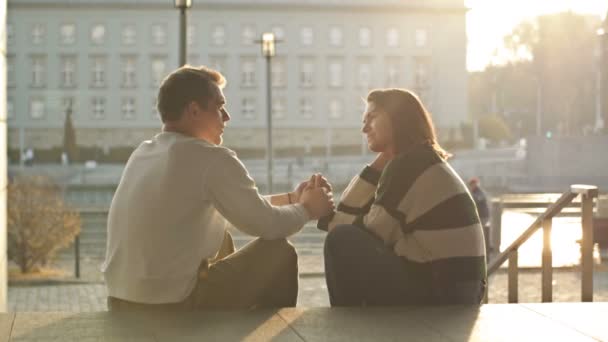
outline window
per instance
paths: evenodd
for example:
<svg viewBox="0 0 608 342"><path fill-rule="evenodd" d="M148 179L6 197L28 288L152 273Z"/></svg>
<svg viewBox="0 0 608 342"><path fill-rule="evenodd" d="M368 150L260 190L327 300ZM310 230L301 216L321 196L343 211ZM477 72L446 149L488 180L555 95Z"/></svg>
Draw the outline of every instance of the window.
<svg viewBox="0 0 608 342"><path fill-rule="evenodd" d="M400 67L400 62L399 58L395 57L389 57L385 59L386 73L386 77L385 82L386 86L397 87L400 83L400 77L399 73Z"/></svg>
<svg viewBox="0 0 608 342"><path fill-rule="evenodd" d="M361 27L359 30L359 45L362 47L370 47L372 43L372 36L371 29L368 27Z"/></svg>
<svg viewBox="0 0 608 342"><path fill-rule="evenodd" d="M342 28L334 26L335 27L330 27L329 32L329 44L332 46L342 46L343 44L343 33Z"/></svg>
<svg viewBox="0 0 608 342"><path fill-rule="evenodd" d="M76 87L76 56L62 56L61 59L61 87Z"/></svg>
<svg viewBox="0 0 608 342"><path fill-rule="evenodd" d="M32 66L31 70L32 74L31 85L33 87L44 87L46 82L46 58L43 56L31 56Z"/></svg>
<svg viewBox="0 0 608 342"><path fill-rule="evenodd" d="M61 43L65 45L71 45L75 43L76 39L76 28L75 24L70 23L68 24L62 24L60 28Z"/></svg>
<svg viewBox="0 0 608 342"><path fill-rule="evenodd" d="M272 67L271 71L272 73L271 77L272 81L272 87L286 87L286 67L285 58L280 57L276 57L272 62Z"/></svg>
<svg viewBox="0 0 608 342"><path fill-rule="evenodd" d="M137 85L136 78L136 56L123 56L122 59L122 86L126 88L132 88Z"/></svg>
<svg viewBox="0 0 608 342"><path fill-rule="evenodd" d="M15 56L13 55L8 55L7 58L7 83L7 87L15 87L16 85L15 61Z"/></svg>
<svg viewBox="0 0 608 342"><path fill-rule="evenodd" d="M12 45L14 42L15 38L14 25L11 23L7 23L6 30L7 43L8 45Z"/></svg>
<svg viewBox="0 0 608 342"><path fill-rule="evenodd" d="M245 45L253 45L255 40L256 40L256 30L254 26L252 25L244 25L242 29L242 44Z"/></svg>
<svg viewBox="0 0 608 342"><path fill-rule="evenodd" d="M282 26L277 25L273 26L271 30L274 34L276 39L279 40L284 40L285 38L285 30L283 26Z"/></svg>
<svg viewBox="0 0 608 342"><path fill-rule="evenodd" d="M274 97L272 101L272 117L277 119L281 119L285 117L285 111L286 107L285 104L286 102L284 97Z"/></svg>
<svg viewBox="0 0 608 342"><path fill-rule="evenodd" d="M426 57L414 57L414 78L415 76L414 90L417 94L425 106L430 109L432 107L431 90L431 62L430 58Z"/></svg>
<svg viewBox="0 0 608 342"><path fill-rule="evenodd" d="M39 98L32 98L34 99L30 99L30 117L33 119L40 119L44 118L45 114L45 104L43 99Z"/></svg>
<svg viewBox="0 0 608 342"><path fill-rule="evenodd" d="M105 40L106 30L105 26L101 24L96 24L98 25L94 25L91 29L91 42L95 45L100 45L104 44Z"/></svg>
<svg viewBox="0 0 608 342"><path fill-rule="evenodd" d="M241 63L241 85L244 87L255 87L256 83L255 64L255 58L242 58Z"/></svg>
<svg viewBox="0 0 608 342"><path fill-rule="evenodd" d="M219 25L214 25L211 32L211 39L212 45L218 46L222 46L225 45L226 41L226 31L224 26L217 24Z"/></svg>
<svg viewBox="0 0 608 342"><path fill-rule="evenodd" d="M249 119L253 119L255 116L255 99L253 98L243 98L242 101L242 114L244 118Z"/></svg>
<svg viewBox="0 0 608 342"><path fill-rule="evenodd" d="M300 72L299 83L302 88L311 88L314 84L314 64L313 60L309 59L303 59L300 63Z"/></svg>
<svg viewBox="0 0 608 342"><path fill-rule="evenodd" d="M309 46L313 44L314 38L314 32L312 28L313 27L311 27L306 26L301 28L300 33L300 39L301 45L305 46Z"/></svg>
<svg viewBox="0 0 608 342"><path fill-rule="evenodd" d="M414 57L414 61L415 89L421 89L425 88L430 87L430 59L425 57Z"/></svg>
<svg viewBox="0 0 608 342"><path fill-rule="evenodd" d="M152 43L157 46L161 46L166 44L167 42L167 28L165 24L153 24L152 27Z"/></svg>
<svg viewBox="0 0 608 342"><path fill-rule="evenodd" d="M128 46L136 44L137 34L136 26L132 24L127 24L129 25L124 25L122 29L122 44Z"/></svg>
<svg viewBox="0 0 608 342"><path fill-rule="evenodd" d="M158 56L159 57L153 57L151 62L152 74L152 86L156 87L160 85L166 75L167 64L166 57L162 57Z"/></svg>
<svg viewBox="0 0 608 342"><path fill-rule="evenodd" d="M39 45L43 43L45 38L46 32L45 26L41 24L34 24L31 30L31 34L32 44L37 45Z"/></svg>
<svg viewBox="0 0 608 342"><path fill-rule="evenodd" d="M369 59L359 59L357 67L357 84L359 87L366 88L370 87L372 81L372 77L371 62Z"/></svg>
<svg viewBox="0 0 608 342"><path fill-rule="evenodd" d="M335 60L334 61L330 61L329 66L329 87L342 87L343 85L343 66L342 62Z"/></svg>
<svg viewBox="0 0 608 342"><path fill-rule="evenodd" d="M341 99L335 98L331 98L329 104L329 117L332 119L338 119L342 118L343 114L343 103Z"/></svg>
<svg viewBox="0 0 608 342"><path fill-rule="evenodd" d="M129 97L122 99L122 115L123 119L130 120L134 119L135 117L136 110L135 103L135 98Z"/></svg>
<svg viewBox="0 0 608 342"><path fill-rule="evenodd" d="M428 36L427 35L427 31L423 29L418 29L416 30L415 31L415 45L418 47L425 47L427 43L427 40Z"/></svg>
<svg viewBox="0 0 608 342"><path fill-rule="evenodd" d="M224 74L225 67L226 63L226 57L224 56L210 56L209 59L209 66L213 69L218 71L223 74Z"/></svg>
<svg viewBox="0 0 608 342"><path fill-rule="evenodd" d="M309 98L301 98L300 101L300 113L301 117L306 118L312 118L313 108L312 100Z"/></svg>
<svg viewBox="0 0 608 342"><path fill-rule="evenodd" d="M74 116L76 106L76 102L74 97L72 96L66 96L61 98L61 110L64 112L61 114L65 114L68 110L72 110L71 111L72 116Z"/></svg>
<svg viewBox="0 0 608 342"><path fill-rule="evenodd" d="M195 44L196 40L196 26L194 25L188 25L187 28L187 44L188 46L192 46Z"/></svg>
<svg viewBox="0 0 608 342"><path fill-rule="evenodd" d="M7 119L12 119L14 116L14 105L13 100L11 97L7 97L6 109L7 111L6 115Z"/></svg>
<svg viewBox="0 0 608 342"><path fill-rule="evenodd" d="M90 58L92 58L91 79L91 86L97 88L106 86L106 58L102 56L94 56Z"/></svg>
<svg viewBox="0 0 608 342"><path fill-rule="evenodd" d="M152 103L151 114L153 118L160 118L160 114L157 107L157 101L156 97L153 97L152 99Z"/></svg>
<svg viewBox="0 0 608 342"><path fill-rule="evenodd" d="M196 66L201 64L200 61L200 56L197 54L188 54L187 58L187 62L188 64Z"/></svg>
<svg viewBox="0 0 608 342"><path fill-rule="evenodd" d="M399 45L399 33L398 29L393 27L394 28L389 28L386 33L386 45L389 47L398 47Z"/></svg>
<svg viewBox="0 0 608 342"><path fill-rule="evenodd" d="M105 118L105 98L99 97L93 97L91 100L92 112L91 110L93 119L100 120L101 120Z"/></svg>

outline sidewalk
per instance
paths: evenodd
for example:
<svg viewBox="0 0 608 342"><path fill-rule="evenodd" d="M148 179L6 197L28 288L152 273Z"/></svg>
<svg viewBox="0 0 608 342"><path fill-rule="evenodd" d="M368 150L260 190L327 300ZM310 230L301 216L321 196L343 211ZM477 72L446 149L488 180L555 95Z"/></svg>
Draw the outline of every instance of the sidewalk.
<svg viewBox="0 0 608 342"><path fill-rule="evenodd" d="M12 286L8 290L8 304L10 312L37 311L60 311L83 312L102 311L106 310L105 300L106 296L106 290L104 284L98 280L88 283L77 284L53 285ZM300 256L300 284L298 300L298 307L328 307L329 303L323 270L322 256L317 255ZM580 297L581 280L579 271L570 269L565 270L558 269L554 271L554 302L580 302ZM524 270L520 270L519 281L519 302L524 303L539 303L541 296L541 275L539 269ZM489 279L489 303L507 303L507 275L505 271L500 270ZM608 271L604 267L596 269L594 276L594 302L608 302Z"/></svg>

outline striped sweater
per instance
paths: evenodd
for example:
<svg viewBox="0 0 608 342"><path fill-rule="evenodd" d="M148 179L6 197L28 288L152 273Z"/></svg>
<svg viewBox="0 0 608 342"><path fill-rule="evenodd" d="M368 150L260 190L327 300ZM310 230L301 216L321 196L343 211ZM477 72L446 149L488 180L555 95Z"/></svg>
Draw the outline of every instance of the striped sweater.
<svg viewBox="0 0 608 342"><path fill-rule="evenodd" d="M450 286L460 282L478 282L484 285L487 279L485 250L483 232L475 204L466 186L454 170L435 151L431 146L422 146L406 154L399 155L386 165L382 174L368 166L353 179L343 193L336 212L330 217L319 221L319 229L330 230L341 224L353 224L364 227L376 235L398 255L415 265L417 269L430 277L431 285Z"/></svg>

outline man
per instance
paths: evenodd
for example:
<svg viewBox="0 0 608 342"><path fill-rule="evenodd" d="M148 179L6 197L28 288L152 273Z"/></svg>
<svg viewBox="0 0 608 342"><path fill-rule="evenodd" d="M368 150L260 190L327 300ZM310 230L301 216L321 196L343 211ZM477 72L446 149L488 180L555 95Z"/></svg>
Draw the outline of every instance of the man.
<svg viewBox="0 0 608 342"><path fill-rule="evenodd" d="M329 214L334 208L330 187L320 175L315 175L307 182L303 182L294 192L265 197L260 196L254 182L233 151L221 146L223 132L230 117L225 108L226 100L222 91L226 81L221 74L209 68L184 66L176 70L164 80L159 90L157 106L163 123L162 132L139 146L128 160L109 211L106 259L102 266L108 289L108 306L110 310L168 309L172 310L211 309L245 309L259 307L295 306L297 294L297 254L285 238L299 231L307 221ZM260 238L234 253L234 245L226 229L231 225L246 233Z"/></svg>
<svg viewBox="0 0 608 342"><path fill-rule="evenodd" d="M489 252L493 252L493 247L491 243L490 234L490 213L489 206L485 192L481 187L480 180L476 177L471 177L468 182L468 186L469 190L477 208L478 214L483 227L486 249L486 254L489 254Z"/></svg>

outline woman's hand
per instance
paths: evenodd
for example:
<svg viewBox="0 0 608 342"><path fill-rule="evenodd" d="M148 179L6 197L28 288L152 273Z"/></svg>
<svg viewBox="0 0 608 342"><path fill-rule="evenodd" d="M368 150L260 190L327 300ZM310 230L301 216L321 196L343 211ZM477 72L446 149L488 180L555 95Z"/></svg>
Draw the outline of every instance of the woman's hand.
<svg viewBox="0 0 608 342"><path fill-rule="evenodd" d="M331 185L326 178L319 174L313 174L309 180L301 182L291 194L290 192L291 203L299 203L302 193L307 187L314 188L320 187L325 189L329 193L331 193L333 189Z"/></svg>

